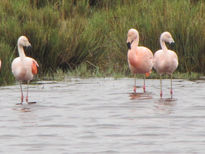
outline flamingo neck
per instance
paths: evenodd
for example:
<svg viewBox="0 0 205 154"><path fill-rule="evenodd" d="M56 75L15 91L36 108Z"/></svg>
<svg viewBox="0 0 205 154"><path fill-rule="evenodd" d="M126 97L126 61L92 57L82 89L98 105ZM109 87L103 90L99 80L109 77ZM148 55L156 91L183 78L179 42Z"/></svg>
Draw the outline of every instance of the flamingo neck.
<svg viewBox="0 0 205 154"><path fill-rule="evenodd" d="M138 46L139 42L139 33L137 31L137 35L136 38L132 41L131 46L131 48L136 47Z"/></svg>
<svg viewBox="0 0 205 154"><path fill-rule="evenodd" d="M131 48L137 47L139 43L139 39L135 39L135 41L134 39L131 45Z"/></svg>
<svg viewBox="0 0 205 154"><path fill-rule="evenodd" d="M161 40L160 39L160 44L163 51L166 52L168 51L168 47L167 49L165 42Z"/></svg>
<svg viewBox="0 0 205 154"><path fill-rule="evenodd" d="M18 45L18 52L21 59L22 60L26 57L23 47L23 46Z"/></svg>

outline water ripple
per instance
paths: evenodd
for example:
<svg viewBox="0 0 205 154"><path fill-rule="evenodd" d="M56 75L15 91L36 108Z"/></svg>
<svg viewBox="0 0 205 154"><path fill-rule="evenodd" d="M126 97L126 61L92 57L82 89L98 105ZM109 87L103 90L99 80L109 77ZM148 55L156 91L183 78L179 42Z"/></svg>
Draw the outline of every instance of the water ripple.
<svg viewBox="0 0 205 154"><path fill-rule="evenodd" d="M0 106L1 110L0 115L0 153L14 153L18 154L27 153L66 153L76 154L85 153L105 154L132 153L144 153L148 154L159 153L205 153L205 111L204 97L205 89L205 80L197 81L173 80L174 97L171 100L169 92L170 80L163 80L163 91L164 95L162 99L159 96L159 80L146 80L147 92L142 94L142 88L140 85L144 82L141 79L137 80L138 89L138 93L132 93L133 79L92 78L90 79L68 78L61 82L53 81L40 81L35 84L30 85L30 96L31 102L38 102L34 104L15 105L18 103L20 94L18 85L1 87L0 92Z"/></svg>

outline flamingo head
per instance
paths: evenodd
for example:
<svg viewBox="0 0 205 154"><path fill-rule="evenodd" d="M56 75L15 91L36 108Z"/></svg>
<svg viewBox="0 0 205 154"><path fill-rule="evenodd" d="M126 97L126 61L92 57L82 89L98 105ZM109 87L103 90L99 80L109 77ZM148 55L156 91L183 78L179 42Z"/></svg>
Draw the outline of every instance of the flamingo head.
<svg viewBox="0 0 205 154"><path fill-rule="evenodd" d="M172 45L175 43L173 37L172 39L172 35L168 32L163 32L160 37L160 41L161 40L168 43Z"/></svg>
<svg viewBox="0 0 205 154"><path fill-rule="evenodd" d="M29 42L27 37L25 36L20 36L17 43L19 46L26 47L31 47L31 46L30 42Z"/></svg>
<svg viewBox="0 0 205 154"><path fill-rule="evenodd" d="M137 38L139 35L137 30L135 29L129 29L127 36L127 45L128 49L131 49L131 45L134 40L137 39Z"/></svg>

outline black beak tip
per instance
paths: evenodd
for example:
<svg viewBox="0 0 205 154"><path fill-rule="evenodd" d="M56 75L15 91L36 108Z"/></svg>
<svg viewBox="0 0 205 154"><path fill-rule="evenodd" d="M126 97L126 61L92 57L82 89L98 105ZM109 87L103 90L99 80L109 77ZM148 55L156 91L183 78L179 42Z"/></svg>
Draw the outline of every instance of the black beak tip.
<svg viewBox="0 0 205 154"><path fill-rule="evenodd" d="M131 43L129 41L127 44L128 49L131 49Z"/></svg>
<svg viewBox="0 0 205 154"><path fill-rule="evenodd" d="M32 46L30 45L28 46L24 46L24 48L26 51L30 51L32 48Z"/></svg>
<svg viewBox="0 0 205 154"><path fill-rule="evenodd" d="M30 45L26 47L28 50L32 49L32 46Z"/></svg>
<svg viewBox="0 0 205 154"><path fill-rule="evenodd" d="M172 47L176 46L175 45L175 42L171 42L170 45Z"/></svg>

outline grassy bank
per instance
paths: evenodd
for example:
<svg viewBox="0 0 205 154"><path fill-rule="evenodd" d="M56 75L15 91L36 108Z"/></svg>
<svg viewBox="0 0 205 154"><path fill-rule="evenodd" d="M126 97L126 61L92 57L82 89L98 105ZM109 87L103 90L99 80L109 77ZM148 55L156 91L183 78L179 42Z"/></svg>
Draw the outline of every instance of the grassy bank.
<svg viewBox="0 0 205 154"><path fill-rule="evenodd" d="M84 63L80 65L76 68L76 69L65 72L60 69L55 72L57 73L50 73L44 74L44 75L39 77L39 79L46 80L52 80L61 81L68 78L97 78L113 78L117 79L122 78L134 78L134 75L130 74L126 64L122 67L124 67L124 71L119 72L113 71L115 70L111 68L105 71L100 70L99 68L95 68L91 69L90 66L90 64ZM173 73L173 79L178 79L197 80L204 80L204 78L203 74L199 73L190 72L182 73L178 71L177 71ZM146 79L159 79L159 74L155 73L157 72L153 70L149 77L146 77ZM137 73L136 78L143 79L144 76ZM168 75L163 75L163 79L170 79L170 76Z"/></svg>
<svg viewBox="0 0 205 154"><path fill-rule="evenodd" d="M33 47L32 52L27 52L26 54L33 57L39 62L40 66L39 70L40 76L56 73L58 70L74 72L78 72L86 70L92 74L97 76L101 74L108 75L122 74L126 76L130 75L127 65L127 57L126 37L128 29L132 27L138 29L140 36L140 44L148 47L154 52L160 48L159 39L161 32L165 31L170 31L175 39L176 45L173 49L178 53L180 66L177 71L181 73L187 73L196 72L204 74L205 70L205 2L202 0L195 1L187 0L169 0L165 1L161 0L156 0L152 1L146 0L100 0L48 0L44 1L36 0L0 0L0 57L2 60L2 65L0 84L7 84L13 82L14 78L12 77L10 68L11 62L17 55L16 44L17 40L20 35L26 35L29 39ZM86 76L86 72L83 74Z"/></svg>

